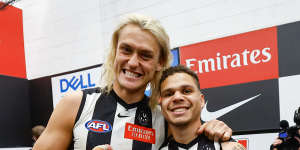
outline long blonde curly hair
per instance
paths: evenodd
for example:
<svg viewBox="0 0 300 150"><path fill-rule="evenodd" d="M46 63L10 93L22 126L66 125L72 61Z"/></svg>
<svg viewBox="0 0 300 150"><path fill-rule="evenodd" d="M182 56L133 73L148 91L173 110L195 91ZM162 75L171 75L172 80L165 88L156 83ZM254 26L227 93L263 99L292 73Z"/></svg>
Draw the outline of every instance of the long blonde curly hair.
<svg viewBox="0 0 300 150"><path fill-rule="evenodd" d="M160 78L163 70L167 68L171 65L172 57L171 51L170 50L169 37L168 35L162 26L159 21L151 17L138 14L129 14L124 17L113 33L109 51L108 55L104 64L103 80L105 88L105 92L108 93L112 90L113 86L113 83L115 79L114 62L116 56L116 52L119 36L120 31L127 25L130 24L138 25L140 28L149 32L155 37L159 44L160 48L160 56L159 60L162 65L163 69L161 71L157 71L154 76L154 78L150 81L151 89L150 94L151 92L150 98L149 105L152 109L153 108L157 105L157 98L159 97L158 84Z"/></svg>

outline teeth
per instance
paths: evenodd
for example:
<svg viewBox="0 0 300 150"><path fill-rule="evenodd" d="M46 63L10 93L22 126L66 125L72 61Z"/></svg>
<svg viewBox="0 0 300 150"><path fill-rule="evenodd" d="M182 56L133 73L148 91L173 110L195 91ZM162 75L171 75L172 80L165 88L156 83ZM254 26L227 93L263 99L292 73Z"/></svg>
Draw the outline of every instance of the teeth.
<svg viewBox="0 0 300 150"><path fill-rule="evenodd" d="M186 108L178 108L176 109L172 110L175 112L182 112L186 110Z"/></svg>
<svg viewBox="0 0 300 150"><path fill-rule="evenodd" d="M125 75L132 78L136 78L139 77L139 74L133 73L134 72L125 71Z"/></svg>

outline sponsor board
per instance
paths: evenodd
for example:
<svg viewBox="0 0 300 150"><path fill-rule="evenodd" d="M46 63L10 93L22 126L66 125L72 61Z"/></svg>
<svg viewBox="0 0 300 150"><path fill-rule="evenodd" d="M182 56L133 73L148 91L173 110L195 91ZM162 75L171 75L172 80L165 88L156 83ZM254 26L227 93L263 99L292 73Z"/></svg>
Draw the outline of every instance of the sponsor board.
<svg viewBox="0 0 300 150"><path fill-rule="evenodd" d="M249 145L249 139L247 138L239 138L235 140L237 141L237 142L241 144L247 149L248 149Z"/></svg>
<svg viewBox="0 0 300 150"><path fill-rule="evenodd" d="M244 146L245 146L246 150L266 150L270 149L270 146L274 141L278 135L278 133L268 133L264 134L258 134L240 135L235 135L231 137L236 140L236 141L240 143Z"/></svg>
<svg viewBox="0 0 300 150"><path fill-rule="evenodd" d="M65 94L69 92L74 91L90 88L92 88L98 86L101 78L101 71L102 67L96 67L98 68L89 69L82 71L81 71L74 73L58 76L51 78L52 87L53 101L53 106L55 107L58 102L62 97Z"/></svg>
<svg viewBox="0 0 300 150"><path fill-rule="evenodd" d="M279 118L278 79L274 79L270 80L267 80L227 86L222 87L212 88L201 90L205 96L206 103L203 109L201 115L201 120L206 121L213 119L217 119L223 121L235 131L246 131L261 130L279 128ZM201 78L200 83L201 85Z"/></svg>
<svg viewBox="0 0 300 150"><path fill-rule="evenodd" d="M277 32L276 27L264 29L241 34L223 38L199 43L186 46L180 47L180 62L197 73L201 81L200 88L208 88L228 85L251 82L254 81L278 78L278 67Z"/></svg>

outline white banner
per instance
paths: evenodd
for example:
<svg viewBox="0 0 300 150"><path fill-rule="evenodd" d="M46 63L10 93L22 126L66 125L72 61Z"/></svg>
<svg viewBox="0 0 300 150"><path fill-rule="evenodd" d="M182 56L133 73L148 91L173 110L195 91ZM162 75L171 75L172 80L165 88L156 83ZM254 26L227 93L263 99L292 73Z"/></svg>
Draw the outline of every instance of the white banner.
<svg viewBox="0 0 300 150"><path fill-rule="evenodd" d="M62 96L68 92L79 90L96 87L97 86L99 86L99 84L101 77L101 73L102 67L98 67L96 68L90 69L69 74L62 75L51 78L52 87L53 101L53 106L55 107L56 105L62 97Z"/></svg>
<svg viewBox="0 0 300 150"><path fill-rule="evenodd" d="M286 120L289 122L289 126L291 126L295 125L294 120L294 115L296 108L297 110L299 106L300 108L299 88L300 82L300 75L295 75L291 76L283 77L279 78L279 86L280 106L280 120Z"/></svg>
<svg viewBox="0 0 300 150"><path fill-rule="evenodd" d="M267 133L265 134L255 134L243 135L239 135L233 136L233 138L246 147L247 150L269 150L271 145L277 137L278 135L278 133Z"/></svg>

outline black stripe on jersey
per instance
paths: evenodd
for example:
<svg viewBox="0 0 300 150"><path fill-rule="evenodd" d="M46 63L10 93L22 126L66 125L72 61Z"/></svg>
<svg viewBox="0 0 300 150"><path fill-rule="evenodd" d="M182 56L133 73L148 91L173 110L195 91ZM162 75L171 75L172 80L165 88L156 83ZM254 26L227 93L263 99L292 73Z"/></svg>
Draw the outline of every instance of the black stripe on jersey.
<svg viewBox="0 0 300 150"><path fill-rule="evenodd" d="M198 146L198 150L208 149L211 148L210 150L215 150L215 148L214 141L209 140L204 134L202 134L197 137L199 138L198 141L199 139Z"/></svg>
<svg viewBox="0 0 300 150"><path fill-rule="evenodd" d="M117 103L114 91L112 90L113 91L108 94L101 94L100 98L97 101L95 106L95 110L93 114L92 120L100 120L108 122L112 127L113 128L114 119L117 106ZM112 132L101 133L97 133L89 131L88 134L86 148L88 150L94 149L93 148L98 145L109 144L110 144L111 138L111 134Z"/></svg>
<svg viewBox="0 0 300 150"><path fill-rule="evenodd" d="M142 126L149 128L152 128L152 113L150 108L148 104L149 100L145 95L144 98L140 104L137 108L135 117L135 121L134 124ZM135 141L133 141L132 149L135 150L151 150L152 146L152 144L151 143L147 143L133 140Z"/></svg>
<svg viewBox="0 0 300 150"><path fill-rule="evenodd" d="M74 123L76 124L76 123L79 119L83 110L86 100L86 95L87 95L85 90L82 91L83 93L82 99L77 113L77 115Z"/></svg>

